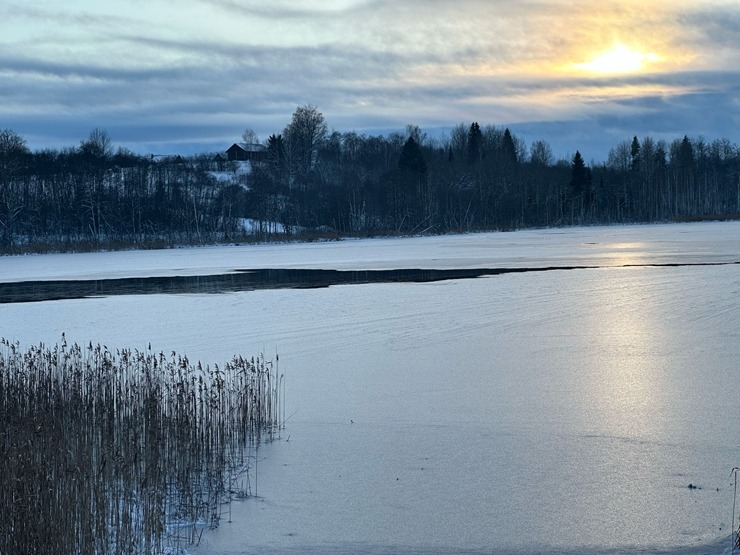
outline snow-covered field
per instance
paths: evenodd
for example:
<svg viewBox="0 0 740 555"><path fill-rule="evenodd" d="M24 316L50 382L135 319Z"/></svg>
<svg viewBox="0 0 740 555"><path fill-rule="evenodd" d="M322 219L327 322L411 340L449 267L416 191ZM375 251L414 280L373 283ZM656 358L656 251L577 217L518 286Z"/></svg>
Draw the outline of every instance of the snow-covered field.
<svg viewBox="0 0 740 555"><path fill-rule="evenodd" d="M210 295L144 295L0 305L0 335L25 344L57 341L63 331L71 341L174 350L205 362L222 362L235 353L279 352L281 370L287 375L287 428L283 440L260 447L256 497L236 504L232 522L206 534L196 553L424 553L468 551L486 553L722 553L729 545L733 491L729 471L740 462L740 264L740 223L581 228L418 238L0 258L0 282L37 280L217 274L247 268L387 269L392 268L544 268L539 272L430 283L346 285L320 289L281 289ZM589 267L567 271L543 269L564 266Z"/></svg>

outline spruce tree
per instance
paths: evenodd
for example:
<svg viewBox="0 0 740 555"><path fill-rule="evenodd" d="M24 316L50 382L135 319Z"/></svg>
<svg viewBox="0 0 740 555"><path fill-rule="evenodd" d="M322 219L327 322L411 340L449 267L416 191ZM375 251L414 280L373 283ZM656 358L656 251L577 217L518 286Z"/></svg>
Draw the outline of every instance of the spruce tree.
<svg viewBox="0 0 740 555"><path fill-rule="evenodd" d="M501 146L502 154L502 158L505 163L509 163L516 164L518 160L517 158L516 147L512 136L509 129L506 127L504 134Z"/></svg>
<svg viewBox="0 0 740 555"><path fill-rule="evenodd" d="M637 170L640 158L640 153L641 147L637 136L634 136L632 141L630 150L631 160L631 166L632 170Z"/></svg>
<svg viewBox="0 0 740 555"><path fill-rule="evenodd" d="M479 125L477 122L473 122L468 133L467 142L467 162L472 165L477 163L482 159L483 143L483 136Z"/></svg>
<svg viewBox="0 0 740 555"><path fill-rule="evenodd" d="M427 167L420 148L418 144L411 135L404 145L400 155L398 167L402 170L406 170L421 178L426 178Z"/></svg>
<svg viewBox="0 0 740 555"><path fill-rule="evenodd" d="M582 156L579 151L576 151L571 167L571 177L570 186L574 197L590 191L591 179L591 175L589 170L586 166Z"/></svg>

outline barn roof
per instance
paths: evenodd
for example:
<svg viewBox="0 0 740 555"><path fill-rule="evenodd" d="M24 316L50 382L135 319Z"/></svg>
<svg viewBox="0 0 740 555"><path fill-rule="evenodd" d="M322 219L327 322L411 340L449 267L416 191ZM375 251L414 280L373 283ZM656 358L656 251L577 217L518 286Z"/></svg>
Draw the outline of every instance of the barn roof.
<svg viewBox="0 0 740 555"><path fill-rule="evenodd" d="M235 147L245 152L261 152L266 150L265 146L261 144L245 143L234 143L228 150L235 148Z"/></svg>

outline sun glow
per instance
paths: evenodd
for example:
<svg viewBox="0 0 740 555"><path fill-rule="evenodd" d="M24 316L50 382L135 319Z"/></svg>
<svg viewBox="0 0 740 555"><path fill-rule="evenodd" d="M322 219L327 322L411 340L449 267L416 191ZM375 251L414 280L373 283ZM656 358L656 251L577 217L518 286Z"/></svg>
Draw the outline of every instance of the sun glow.
<svg viewBox="0 0 740 555"><path fill-rule="evenodd" d="M575 64L574 68L595 73L613 74L622 73L632 73L641 71L649 64L660 60L658 55L651 53L643 53L632 49L621 44L616 44L608 51L600 54L589 61L583 63Z"/></svg>

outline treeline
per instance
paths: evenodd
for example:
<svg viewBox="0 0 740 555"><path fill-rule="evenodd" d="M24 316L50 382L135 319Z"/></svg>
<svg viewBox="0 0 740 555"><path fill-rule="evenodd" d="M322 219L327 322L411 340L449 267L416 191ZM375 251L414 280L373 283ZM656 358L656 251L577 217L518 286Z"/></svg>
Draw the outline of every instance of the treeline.
<svg viewBox="0 0 740 555"><path fill-rule="evenodd" d="M93 248L106 246L188 242L212 240L216 232L223 234L235 228L235 217L213 211L230 208L227 198L233 191L216 185L207 172L212 169L209 155L197 156L186 160L179 157L158 158L141 156L122 148L115 150L107 133L96 128L78 147L30 152L21 137L9 130L0 132L0 244L7 251L49 247L62 249Z"/></svg>
<svg viewBox="0 0 740 555"><path fill-rule="evenodd" d="M66 249L244 240L255 229L259 237L269 232L350 235L397 234L512 229L525 227L730 217L740 214L740 148L730 141L683 137L670 143L649 137L628 139L612 149L606 162L588 165L578 150L571 160L556 160L548 143L540 140L529 145L502 127L458 124L446 138L429 138L416 126L384 136L330 132L322 114L311 105L297 108L286 128L265 140L266 157L251 163L249 175L239 177L238 162L224 162L212 153L183 158L142 156L114 146L105 130L95 129L78 147L31 152L22 137L10 130L0 131L0 245L5 252L43 248ZM245 136L254 142L254 134L248 129Z"/></svg>

